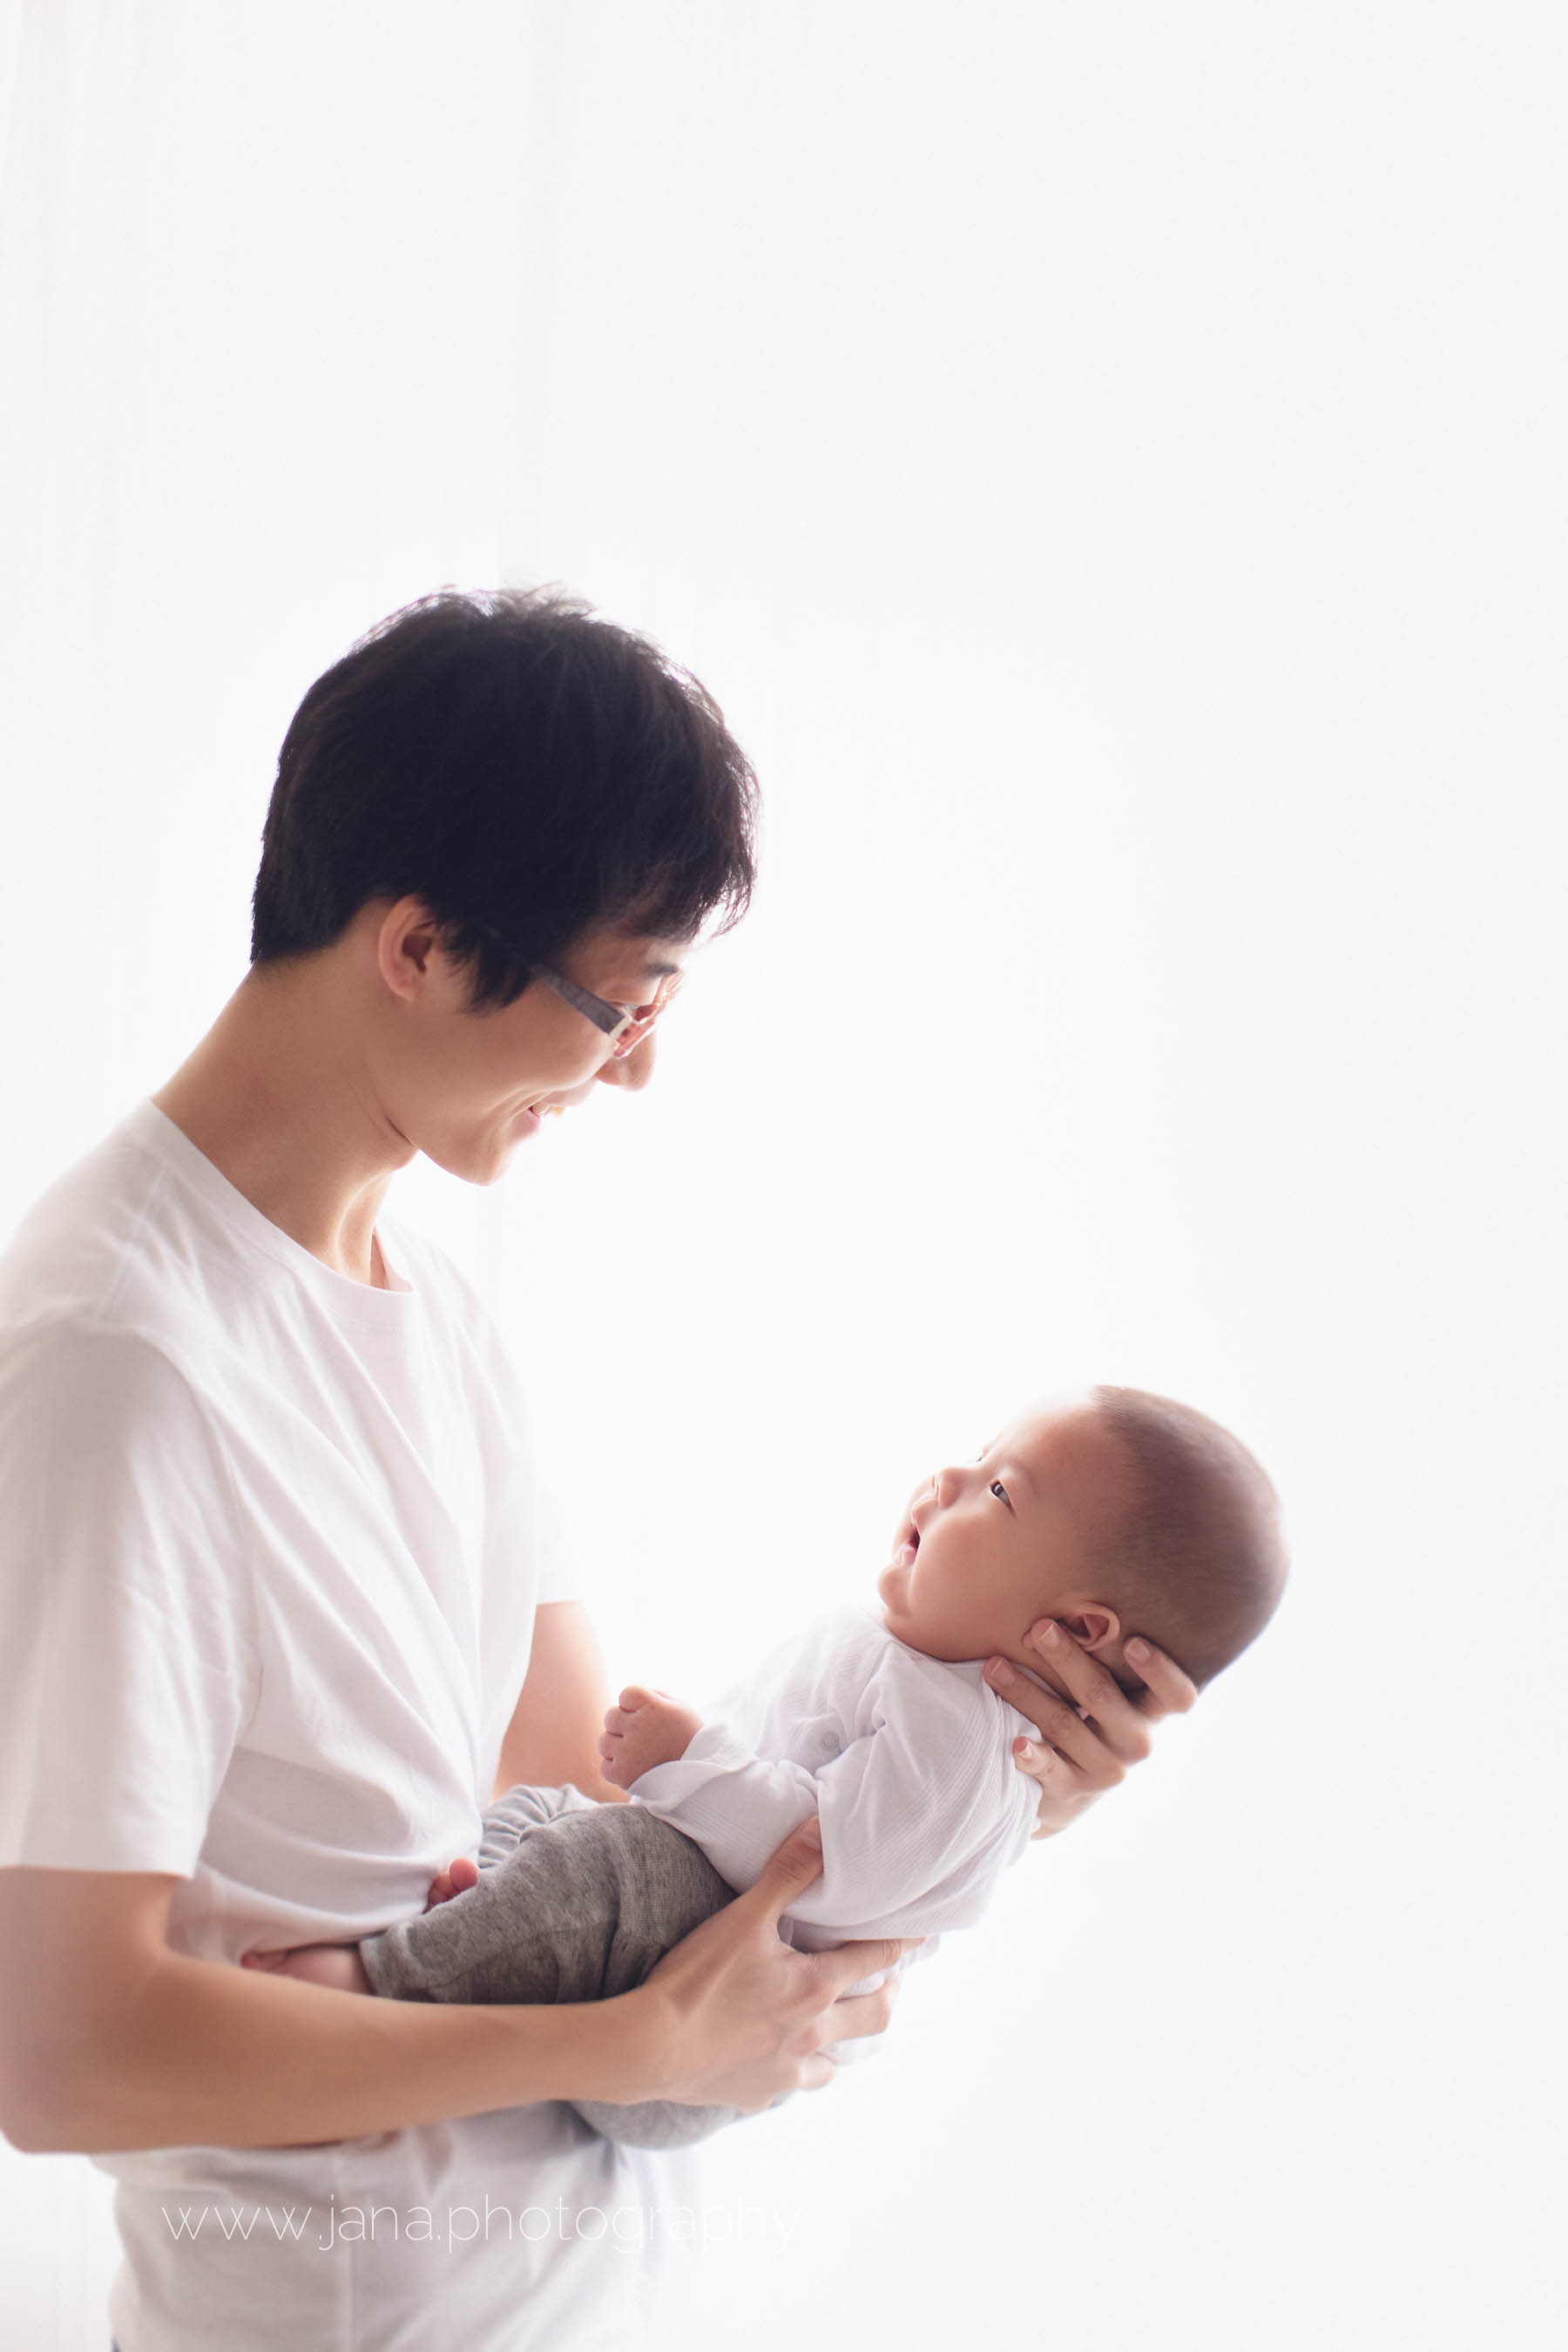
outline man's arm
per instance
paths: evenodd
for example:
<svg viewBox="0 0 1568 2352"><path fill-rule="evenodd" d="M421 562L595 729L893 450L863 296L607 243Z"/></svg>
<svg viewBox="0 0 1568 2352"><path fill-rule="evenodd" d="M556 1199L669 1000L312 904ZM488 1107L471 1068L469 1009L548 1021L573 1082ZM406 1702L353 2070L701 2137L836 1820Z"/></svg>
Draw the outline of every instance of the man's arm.
<svg viewBox="0 0 1568 2352"><path fill-rule="evenodd" d="M571 1600L542 1603L535 1612L531 1653L524 1685L503 1742L495 1794L520 1783L550 1787L574 1783L587 1795L605 1801L623 1801L626 1792L601 1778L598 1742L608 1698L603 1660L584 1604Z"/></svg>
<svg viewBox="0 0 1568 2352"><path fill-rule="evenodd" d="M798 1835L782 1848L764 1881L702 1925L635 1991L601 2002L551 2007L437 2005L363 1999L268 1973L186 1958L165 1948L173 1875L24 1868L0 1869L0 2129L23 2150L96 2152L182 2145L268 2146L359 2137L519 2105L568 2097L633 2103L657 2096L757 2109L795 2087L819 2087L834 2075L822 2043L886 2025L873 1996L837 2000L852 1982L897 1958L902 1945L879 1940L808 1958L781 1941L776 1922L820 1868L820 1850Z"/></svg>
<svg viewBox="0 0 1568 2352"><path fill-rule="evenodd" d="M637 2020L605 2014L594 2032L583 2010L505 2009L452 2011L453 2033L432 2033L438 2014L414 2004L360 2001L258 1972L189 1958L170 1951L164 1941L174 1877L164 1874L15 1868L0 1873L0 2126L23 2148L100 2151L175 2144L259 2145L353 2137L565 2094L570 2078L584 2071L610 2074L637 2063Z"/></svg>

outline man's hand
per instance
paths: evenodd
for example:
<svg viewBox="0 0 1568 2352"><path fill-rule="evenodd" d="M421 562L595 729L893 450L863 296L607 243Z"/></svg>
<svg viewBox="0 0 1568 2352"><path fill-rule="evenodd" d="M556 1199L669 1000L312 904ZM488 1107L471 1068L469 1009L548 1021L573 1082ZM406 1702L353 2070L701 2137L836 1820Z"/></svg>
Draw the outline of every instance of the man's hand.
<svg viewBox="0 0 1568 2352"><path fill-rule="evenodd" d="M273 1969L197 1959L169 1950L166 1937L175 1875L16 1866L0 1871L0 2129L20 2148L42 2153L278 2146L358 2138L510 2106L586 2096L629 2103L661 2065L659 2004L634 2007L641 1994L576 2006L445 2004L353 1999ZM752 2013L745 2055L777 2051L777 2016L755 2001Z"/></svg>
<svg viewBox="0 0 1568 2352"><path fill-rule="evenodd" d="M603 1777L614 1785L626 1790L645 1772L681 1756L701 1725L701 1717L664 1693L632 1685L622 1691L619 1703L607 1711L598 1746Z"/></svg>
<svg viewBox="0 0 1568 2352"><path fill-rule="evenodd" d="M719 2103L755 2113L797 2089L819 2089L835 2080L836 2068L826 2051L837 2040L873 2036L886 2030L900 1984L896 1973L869 1993L851 1994L849 1986L897 1966L923 1937L858 1941L812 1955L797 1951L782 1940L777 1925L784 1911L821 1873L820 1829L815 1816L784 1839L752 1887L708 1918L664 1956L639 1990L623 1998L629 2004L653 2004L657 2021L648 2040L658 2073L640 2094L702 2105Z"/></svg>
<svg viewBox="0 0 1568 2352"><path fill-rule="evenodd" d="M1015 1764L1040 1785L1035 1839L1052 1835L1068 1826L1100 1795L1121 1781L1129 1765L1145 1759L1152 1746L1149 1726L1166 1716L1187 1711L1197 1701L1197 1688L1181 1668L1148 1640L1135 1636L1125 1644L1123 1654L1146 1687L1130 1696L1100 1664L1084 1651L1065 1626L1046 1619L1030 1629L1031 1667L1066 1696L1054 1697L1001 1657L988 1662L987 1681L1036 1726L1046 1744L1041 1748L1021 1738L1014 1743Z"/></svg>

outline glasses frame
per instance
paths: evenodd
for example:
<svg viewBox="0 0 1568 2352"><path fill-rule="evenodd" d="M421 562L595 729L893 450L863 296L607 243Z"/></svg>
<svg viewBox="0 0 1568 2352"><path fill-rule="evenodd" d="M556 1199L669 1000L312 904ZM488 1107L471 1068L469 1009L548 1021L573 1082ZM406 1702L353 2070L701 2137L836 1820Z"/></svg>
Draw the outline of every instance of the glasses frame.
<svg viewBox="0 0 1568 2352"><path fill-rule="evenodd" d="M648 1009L627 1007L606 1001L549 967L537 963L531 966L532 976L547 984L561 999L593 1023L612 1044L612 1058L624 1058L647 1035L679 988L684 974L679 971L665 975Z"/></svg>

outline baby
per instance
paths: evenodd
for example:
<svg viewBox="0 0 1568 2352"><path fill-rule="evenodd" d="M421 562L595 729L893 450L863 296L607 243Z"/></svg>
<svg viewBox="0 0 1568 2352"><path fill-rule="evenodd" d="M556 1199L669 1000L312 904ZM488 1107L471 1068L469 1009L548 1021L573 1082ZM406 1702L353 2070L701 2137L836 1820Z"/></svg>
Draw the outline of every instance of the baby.
<svg viewBox="0 0 1568 2352"><path fill-rule="evenodd" d="M632 1801L598 1804L575 1789L513 1789L486 1812L477 1884L453 1895L465 1864L437 1879L427 1912L360 1943L247 1959L353 1990L449 2001L572 2001L609 1997L637 1986L672 1945L755 1879L781 1841L815 1811L822 1834L822 1874L792 1906L780 1928L802 1949L883 1936L924 1937L923 1959L943 1930L973 1925L1035 1826L1037 1786L1013 1765L1013 1738L1035 1730L986 1681L984 1661L1000 1654L1036 1679L1023 1637L1042 1616L1056 1619L1128 1690L1142 1687L1122 1655L1123 1629L1156 1641L1201 1687L1253 1641L1277 1607L1287 1570L1275 1493L1257 1462L1233 1436L1193 1409L1133 1390L1104 1388L1023 1413L969 1466L942 1468L914 1494L877 1586L880 1607L833 1611L726 1695L709 1721L664 1693L629 1687L608 1713L599 1746L605 1777ZM578 2103L584 2118L606 2136L649 2147L703 2137L739 2111L650 2101L635 2106Z"/></svg>

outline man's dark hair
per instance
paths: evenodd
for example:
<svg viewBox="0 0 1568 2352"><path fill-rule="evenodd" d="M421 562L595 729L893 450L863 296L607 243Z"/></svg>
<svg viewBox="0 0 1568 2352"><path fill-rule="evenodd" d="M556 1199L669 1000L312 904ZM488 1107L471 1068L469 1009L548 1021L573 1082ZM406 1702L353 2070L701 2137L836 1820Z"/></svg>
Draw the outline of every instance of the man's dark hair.
<svg viewBox="0 0 1568 2352"><path fill-rule="evenodd" d="M506 1005L521 993L533 971L590 929L628 922L645 935L689 940L716 911L725 929L745 911L754 882L755 776L707 690L646 639L595 615L581 600L550 589L429 595L376 625L309 688L283 740L253 900L252 963L262 966L330 947L368 900L417 896L427 904L445 950L472 971L471 1004Z"/></svg>
<svg viewBox="0 0 1568 2352"><path fill-rule="evenodd" d="M1117 1444L1122 1475L1097 1532L1092 1569L1129 1616L1128 1632L1142 1632L1168 1652L1200 1687L1233 1661L1263 1630L1281 1597L1288 1568L1275 1488L1255 1458L1231 1433L1199 1412L1164 1397L1132 1389L1101 1386L1092 1391L1099 1417Z"/></svg>

